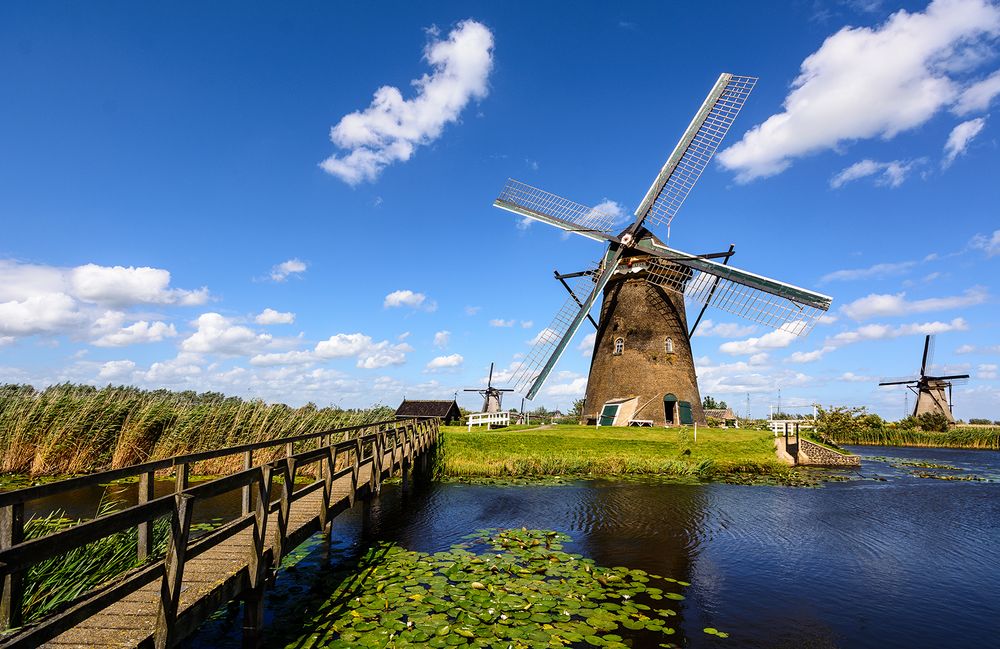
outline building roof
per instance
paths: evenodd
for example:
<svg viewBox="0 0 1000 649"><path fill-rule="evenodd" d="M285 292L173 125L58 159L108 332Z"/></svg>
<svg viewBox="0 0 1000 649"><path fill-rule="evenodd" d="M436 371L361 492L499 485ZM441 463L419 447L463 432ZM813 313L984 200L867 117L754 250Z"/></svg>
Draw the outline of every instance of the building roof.
<svg viewBox="0 0 1000 649"><path fill-rule="evenodd" d="M724 409L704 409L704 413L706 418L710 417L722 420L731 420L737 418L731 408L726 408Z"/></svg>
<svg viewBox="0 0 1000 649"><path fill-rule="evenodd" d="M457 418L461 416L459 408L455 400L446 401L442 400L405 400L405 398L395 412L395 417L438 418L444 419L451 418Z"/></svg>

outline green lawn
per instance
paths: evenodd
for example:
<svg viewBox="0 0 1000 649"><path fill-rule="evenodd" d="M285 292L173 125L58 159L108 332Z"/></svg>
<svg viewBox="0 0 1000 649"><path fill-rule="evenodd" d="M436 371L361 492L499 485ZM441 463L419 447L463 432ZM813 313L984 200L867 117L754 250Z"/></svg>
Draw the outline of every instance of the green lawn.
<svg viewBox="0 0 1000 649"><path fill-rule="evenodd" d="M553 427L515 430L499 429L490 431L454 426L443 426L443 466L445 474L452 477L501 477L508 476L587 475L600 476L638 474L711 477L721 472L773 473L787 469L776 460L771 431L699 428L696 442L691 428L623 428L558 425Z"/></svg>

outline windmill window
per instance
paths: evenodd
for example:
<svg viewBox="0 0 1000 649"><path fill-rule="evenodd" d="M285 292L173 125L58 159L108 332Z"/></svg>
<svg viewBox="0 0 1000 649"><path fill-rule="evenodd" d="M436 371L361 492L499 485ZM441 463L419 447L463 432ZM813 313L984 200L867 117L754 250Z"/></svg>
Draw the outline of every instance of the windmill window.
<svg viewBox="0 0 1000 649"><path fill-rule="evenodd" d="M668 337L665 340L665 349L666 353L674 353L674 348L672 338Z"/></svg>
<svg viewBox="0 0 1000 649"><path fill-rule="evenodd" d="M624 348L624 340L621 336L615 339L614 346L614 355L622 355Z"/></svg>

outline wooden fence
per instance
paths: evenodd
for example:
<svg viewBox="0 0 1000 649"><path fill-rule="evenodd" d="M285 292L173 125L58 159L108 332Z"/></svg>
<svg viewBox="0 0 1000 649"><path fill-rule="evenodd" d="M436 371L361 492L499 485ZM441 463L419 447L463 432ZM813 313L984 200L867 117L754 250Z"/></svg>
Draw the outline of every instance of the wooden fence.
<svg viewBox="0 0 1000 649"><path fill-rule="evenodd" d="M244 644L258 645L263 617L263 594L269 577L287 553L317 531L326 529L333 517L380 490L382 480L399 470L406 485L415 460L425 465L438 436L437 420L393 420L184 455L36 486L0 494L0 630L21 627L25 574L32 565L133 527L138 529L138 556L143 565L79 597L56 613L0 639L0 648L34 647L51 642L55 645L74 644L71 631L85 620L92 621L144 588L157 602L155 615L131 616L139 627L143 619L150 629L124 629L112 644L135 644L169 648L185 637L225 601L244 599ZM24 540L24 514L26 502L112 481L139 477L138 501L135 505L36 539ZM207 552L227 545L227 553L244 552L234 574L216 575L203 597L179 606L186 565ZM197 502L235 490L242 490L241 516L196 539L190 538L192 515ZM195 462L242 454L244 470L190 487L190 468ZM170 534L164 558L152 557L153 523L164 516L170 518ZM153 486L156 473L174 473L176 485L173 494L154 498ZM255 465L254 456L267 449L282 451L283 457ZM314 479L301 487L294 482L308 466ZM200 572L212 568L199 564Z"/></svg>

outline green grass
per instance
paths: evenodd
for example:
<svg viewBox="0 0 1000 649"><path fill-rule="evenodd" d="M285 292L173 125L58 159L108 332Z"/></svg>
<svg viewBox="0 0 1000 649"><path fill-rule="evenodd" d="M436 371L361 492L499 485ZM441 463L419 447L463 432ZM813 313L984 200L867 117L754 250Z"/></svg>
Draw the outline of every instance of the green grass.
<svg viewBox="0 0 1000 649"><path fill-rule="evenodd" d="M697 443L690 428L623 428L558 425L550 428L482 430L467 432L464 427L452 426L441 427L444 434L442 466L445 475L452 477L481 477L654 475L711 477L731 472L752 473L780 473L788 469L775 458L772 433L768 431L699 428Z"/></svg>

